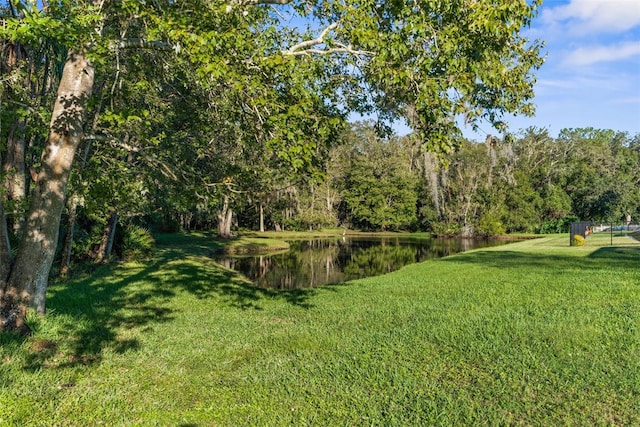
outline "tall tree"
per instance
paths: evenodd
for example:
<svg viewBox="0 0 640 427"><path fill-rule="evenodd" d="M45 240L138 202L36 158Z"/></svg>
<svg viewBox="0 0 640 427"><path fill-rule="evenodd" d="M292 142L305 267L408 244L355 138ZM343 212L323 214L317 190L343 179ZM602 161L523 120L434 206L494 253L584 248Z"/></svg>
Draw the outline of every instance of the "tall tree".
<svg viewBox="0 0 640 427"><path fill-rule="evenodd" d="M363 123L353 127L353 135L349 139L356 142L351 148L349 171L346 177L346 188L342 196L347 205L351 219L356 226L368 229L390 230L395 229L407 229L415 224L417 196L415 175L410 170L410 156L397 138L383 140L378 137L373 128Z"/></svg>
<svg viewBox="0 0 640 427"><path fill-rule="evenodd" d="M42 156L40 169L36 177L24 230L15 261L1 269L9 272L2 280L0 288L0 330L15 330L22 333L29 332L25 322L27 307L32 307L44 314L46 289L57 244L61 215L64 204L67 183L75 154L83 138L88 101L92 94L96 69L89 59L89 51L98 45L97 40L101 38L104 25L104 2L96 0L80 6L54 3L44 11L37 10L35 2L16 2L15 6L21 10L20 18L6 18L3 39L34 41L33 38L44 33L52 39L57 32L65 32L69 48L60 80L49 126L48 136ZM3 238L0 244L7 244ZM20 19L26 15L30 19Z"/></svg>

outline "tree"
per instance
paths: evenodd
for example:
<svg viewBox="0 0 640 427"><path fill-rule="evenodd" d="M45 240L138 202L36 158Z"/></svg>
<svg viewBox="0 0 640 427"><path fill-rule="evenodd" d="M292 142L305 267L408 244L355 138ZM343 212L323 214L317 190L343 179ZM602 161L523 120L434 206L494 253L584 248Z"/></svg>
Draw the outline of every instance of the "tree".
<svg viewBox="0 0 640 427"><path fill-rule="evenodd" d="M529 177L523 171L517 170L515 177L515 184L503 190L506 194L505 203L505 213L504 217L505 231L510 233L517 232L524 232L529 233L538 229L541 223L543 200L532 184Z"/></svg>
<svg viewBox="0 0 640 427"><path fill-rule="evenodd" d="M585 128L581 129L563 129L557 139L563 143L575 146L567 161L566 184L566 191L571 195L573 212L581 219L586 220L606 221L612 219L621 220L638 206L637 168L633 167L636 158L628 146L628 135L610 130Z"/></svg>
<svg viewBox="0 0 640 427"><path fill-rule="evenodd" d="M88 9L76 8L71 20L63 21L69 15L65 4L55 4L45 12L38 11L34 2L16 4L21 10L20 16L6 19L4 39L19 40L23 37L32 42L37 40L37 36L45 33L50 38L57 31L67 30L70 44L57 90L57 95L52 111L47 140L31 198L24 231L14 262L8 256L0 260L0 269L2 284L0 288L0 330L14 330L26 334L29 329L25 322L27 307L33 307L40 313L44 313L46 288L57 244L61 217L69 175L75 154L83 138L88 101L92 94L95 74L95 69L89 58L89 50L96 45L95 38L101 35L104 22L100 2L87 2ZM1 239L0 244L7 245L0 249L0 253L11 253L7 239ZM2 217L0 228L6 229L6 223ZM22 16L30 16L30 20L22 20Z"/></svg>
<svg viewBox="0 0 640 427"><path fill-rule="evenodd" d="M360 124L353 127L353 134L349 139L354 142L349 153L350 165L346 178L346 188L342 196L353 224L364 229L378 229L385 230L410 228L416 222L417 184L416 176L411 173L409 157L397 138L383 140L376 136L375 130L367 124Z"/></svg>

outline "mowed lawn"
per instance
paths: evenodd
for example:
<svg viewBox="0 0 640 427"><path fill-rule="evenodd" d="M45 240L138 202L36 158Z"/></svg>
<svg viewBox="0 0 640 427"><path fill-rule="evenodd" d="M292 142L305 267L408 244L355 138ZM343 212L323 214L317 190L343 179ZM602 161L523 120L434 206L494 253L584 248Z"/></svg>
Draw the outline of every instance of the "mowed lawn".
<svg viewBox="0 0 640 427"><path fill-rule="evenodd" d="M541 238L412 265L388 275L310 290L279 292L253 288L232 272L223 269L206 257L216 246L205 236L164 236L157 257L146 263L98 267L93 274L50 286L47 318L30 320L36 333L29 339L0 335L0 426L107 426L371 425L640 425L640 244L624 236L615 236L613 247L607 234L590 236L585 247L568 247L568 235Z"/></svg>

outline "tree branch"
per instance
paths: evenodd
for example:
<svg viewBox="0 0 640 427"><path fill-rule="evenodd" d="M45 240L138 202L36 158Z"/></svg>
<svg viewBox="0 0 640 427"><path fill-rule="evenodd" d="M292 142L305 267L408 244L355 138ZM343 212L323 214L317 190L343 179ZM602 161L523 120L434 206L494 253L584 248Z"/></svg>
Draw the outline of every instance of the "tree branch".
<svg viewBox="0 0 640 427"><path fill-rule="evenodd" d="M334 47L327 47L323 49L316 49L314 46L325 44L325 39L328 34L338 26L337 21L325 28L317 38L311 40L307 40L299 43L282 52L283 55L296 56L314 54L348 53L354 55L364 55L371 56L375 53L368 51L358 50L354 50L351 45L347 45L336 42Z"/></svg>
<svg viewBox="0 0 640 427"><path fill-rule="evenodd" d="M122 49L149 49L170 51L174 48L169 44L163 41L156 40L152 41L144 40L146 39L137 38L133 39L122 40L115 43L115 47Z"/></svg>
<svg viewBox="0 0 640 427"><path fill-rule="evenodd" d="M108 143L113 147L124 149L125 151L135 153L139 155L148 163L157 165L161 174L174 181L179 181L177 176L168 164L152 155L147 154L144 150L139 147L133 146L111 137L99 135L87 135L84 140L100 141Z"/></svg>
<svg viewBox="0 0 640 427"><path fill-rule="evenodd" d="M263 4L276 5L284 5L289 4L292 0L232 0L230 3L231 6L238 6L259 5Z"/></svg>
<svg viewBox="0 0 640 427"><path fill-rule="evenodd" d="M293 56L298 56L315 54L322 55L337 53L346 53L358 56L362 55L371 56L373 55L373 52L367 51L355 50L350 46L345 46L341 47L338 47L326 49L309 49L302 51L298 51L292 52L288 50L283 52L284 55Z"/></svg>
<svg viewBox="0 0 640 427"><path fill-rule="evenodd" d="M320 35L316 39L304 41L300 43L289 48L287 52L293 52L312 47L319 44L323 44L325 38L329 32L337 28L338 24L336 21L324 29Z"/></svg>
<svg viewBox="0 0 640 427"><path fill-rule="evenodd" d="M234 7L252 6L263 5L285 5L291 3L291 0L231 0L226 7L226 13L230 13Z"/></svg>

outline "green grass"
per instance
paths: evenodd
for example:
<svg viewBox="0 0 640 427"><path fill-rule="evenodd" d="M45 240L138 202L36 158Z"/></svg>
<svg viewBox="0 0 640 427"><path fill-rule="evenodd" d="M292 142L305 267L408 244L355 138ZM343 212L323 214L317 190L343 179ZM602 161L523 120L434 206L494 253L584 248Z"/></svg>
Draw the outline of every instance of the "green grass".
<svg viewBox="0 0 640 427"><path fill-rule="evenodd" d="M335 286L299 291L279 292L253 288L234 273L220 268L205 256L218 246L205 235L161 236L158 256L146 264L133 263L99 267L90 275L50 286L47 317L30 319L36 333L28 339L0 334L0 425L20 426L153 425L213 426L217 425L640 425L640 243L618 234L610 247L609 235L591 235L584 247L569 247L568 235L525 241L409 266L391 274Z"/></svg>

